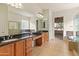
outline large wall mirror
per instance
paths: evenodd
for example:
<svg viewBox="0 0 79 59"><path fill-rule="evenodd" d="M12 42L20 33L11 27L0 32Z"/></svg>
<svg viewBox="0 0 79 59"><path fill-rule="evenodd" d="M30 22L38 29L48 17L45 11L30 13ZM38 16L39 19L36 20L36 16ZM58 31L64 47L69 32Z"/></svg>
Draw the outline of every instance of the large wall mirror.
<svg viewBox="0 0 79 59"><path fill-rule="evenodd" d="M8 12L8 33L9 35L13 35L18 34L27 33L27 32L30 28L30 22L29 17L18 14L14 12Z"/></svg>
<svg viewBox="0 0 79 59"><path fill-rule="evenodd" d="M19 28L20 30L20 22L10 21L8 21L8 28L9 32L8 30L9 34L10 35L19 34L20 32Z"/></svg>
<svg viewBox="0 0 79 59"><path fill-rule="evenodd" d="M41 11L43 12L39 13L38 14L36 22L36 27L37 31L48 31L48 10L46 9L47 10L43 10Z"/></svg>
<svg viewBox="0 0 79 59"><path fill-rule="evenodd" d="M44 19L41 20L39 19L35 22L37 22L36 25L37 23L36 28L37 26L37 31L43 31L41 30L48 31L48 20L42 20Z"/></svg>

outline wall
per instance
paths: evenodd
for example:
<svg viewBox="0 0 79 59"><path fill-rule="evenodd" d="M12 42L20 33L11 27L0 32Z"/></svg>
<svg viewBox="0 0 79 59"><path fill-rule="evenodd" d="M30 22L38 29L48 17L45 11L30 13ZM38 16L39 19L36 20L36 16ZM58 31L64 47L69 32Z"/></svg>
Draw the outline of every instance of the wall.
<svg viewBox="0 0 79 59"><path fill-rule="evenodd" d="M7 5L3 4L0 4L0 36L3 36L8 35L8 20L7 22L8 19L8 15L7 17L8 13L8 10Z"/></svg>
<svg viewBox="0 0 79 59"><path fill-rule="evenodd" d="M53 10L49 9L49 19L48 23L49 27L49 40L54 39L54 30L53 27L54 29L53 24L54 24L52 18L53 16L52 11Z"/></svg>
<svg viewBox="0 0 79 59"><path fill-rule="evenodd" d="M74 25L73 21L74 23L74 18L77 13L79 12L79 8L73 8L71 9L65 10L54 12L53 11L53 16L52 17L54 21L55 16L56 17L60 17L63 16L64 18L64 36L66 36L66 31L74 31ZM53 31L55 30L51 30ZM53 22L53 23L54 23L55 22ZM53 33L54 33L55 32L53 32Z"/></svg>

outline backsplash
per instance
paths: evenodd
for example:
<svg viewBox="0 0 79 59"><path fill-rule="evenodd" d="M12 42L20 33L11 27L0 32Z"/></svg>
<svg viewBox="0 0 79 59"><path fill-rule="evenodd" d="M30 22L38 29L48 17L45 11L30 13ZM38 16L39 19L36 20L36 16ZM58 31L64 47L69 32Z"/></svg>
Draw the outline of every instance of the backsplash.
<svg viewBox="0 0 79 59"><path fill-rule="evenodd" d="M0 42L4 40L8 40L9 39L8 36L1 36L0 38Z"/></svg>
<svg viewBox="0 0 79 59"><path fill-rule="evenodd" d="M11 35L12 39L19 38L25 37L26 36L30 36L30 33L21 33L23 34L19 34ZM10 37L10 39L11 39L11 38Z"/></svg>
<svg viewBox="0 0 79 59"><path fill-rule="evenodd" d="M4 40L4 37L0 37L0 42Z"/></svg>

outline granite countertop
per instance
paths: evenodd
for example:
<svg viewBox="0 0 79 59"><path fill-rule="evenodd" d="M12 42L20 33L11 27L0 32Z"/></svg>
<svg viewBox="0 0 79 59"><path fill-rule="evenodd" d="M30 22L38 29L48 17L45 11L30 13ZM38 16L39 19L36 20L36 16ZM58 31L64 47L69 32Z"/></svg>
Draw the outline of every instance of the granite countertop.
<svg viewBox="0 0 79 59"><path fill-rule="evenodd" d="M10 43L12 43L18 41L25 39L32 37L32 35L30 36L28 36L20 38L13 39L5 40L1 42L0 41L0 46L6 45Z"/></svg>
<svg viewBox="0 0 79 59"><path fill-rule="evenodd" d="M0 46L6 45L10 43L11 43L22 40L24 39L36 37L41 35L42 34L36 35L38 34L32 34L30 35L18 38L11 39L5 40L0 42Z"/></svg>
<svg viewBox="0 0 79 59"><path fill-rule="evenodd" d="M39 36L40 35L33 35L32 33L32 35L19 38L13 39L5 40L1 42L0 41L0 46L2 46L6 45L10 43L16 42L22 40L29 38L31 38Z"/></svg>
<svg viewBox="0 0 79 59"><path fill-rule="evenodd" d="M32 36L33 40L35 40L42 37L42 35L34 35Z"/></svg>

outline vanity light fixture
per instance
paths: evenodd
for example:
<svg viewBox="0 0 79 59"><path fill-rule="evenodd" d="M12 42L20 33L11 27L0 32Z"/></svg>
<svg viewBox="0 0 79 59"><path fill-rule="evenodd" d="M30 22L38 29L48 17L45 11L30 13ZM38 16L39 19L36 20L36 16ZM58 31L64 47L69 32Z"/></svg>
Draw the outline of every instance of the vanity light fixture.
<svg viewBox="0 0 79 59"><path fill-rule="evenodd" d="M16 8L23 8L23 7L22 3L8 3L8 5L9 5Z"/></svg>

